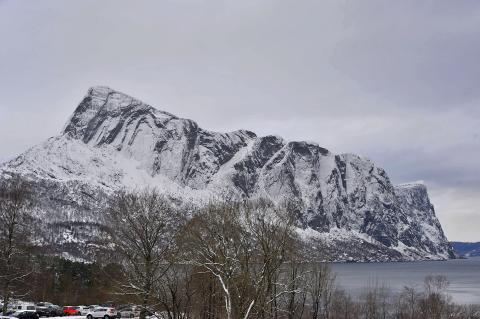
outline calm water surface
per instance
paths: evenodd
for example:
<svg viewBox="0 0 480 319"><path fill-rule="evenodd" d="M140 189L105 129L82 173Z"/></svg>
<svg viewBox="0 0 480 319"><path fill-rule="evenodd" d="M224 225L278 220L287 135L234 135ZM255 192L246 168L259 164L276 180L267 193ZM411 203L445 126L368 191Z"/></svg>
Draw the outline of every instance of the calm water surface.
<svg viewBox="0 0 480 319"><path fill-rule="evenodd" d="M415 286L420 291L423 287L423 282L425 277L430 274L437 275L445 275L450 283L448 290L454 301L458 303L473 303L480 304L480 257L461 260L437 261L413 262L391 263L360 263L332 264L332 268L337 276L337 283L342 287L353 295L358 296L365 291L365 287L371 287L376 284L385 286L390 288L393 293L399 291L405 286Z"/></svg>

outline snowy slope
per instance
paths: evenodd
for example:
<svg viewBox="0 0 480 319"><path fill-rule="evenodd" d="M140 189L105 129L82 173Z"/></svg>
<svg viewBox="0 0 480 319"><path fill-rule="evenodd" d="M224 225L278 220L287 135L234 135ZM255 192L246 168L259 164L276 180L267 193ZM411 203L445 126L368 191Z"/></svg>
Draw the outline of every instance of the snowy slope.
<svg viewBox="0 0 480 319"><path fill-rule="evenodd" d="M0 176L4 178L11 174L20 174L28 177L38 188L36 214L47 229L54 224L56 232L38 236L39 243L61 251L81 251L96 245L95 238L102 235L103 223L102 212L109 194L122 187L130 188L152 186L176 197L197 201L229 195L238 198L266 197L276 201L292 198L300 200L304 207L299 218L300 231L306 242L321 242L331 260L388 260L443 259L453 256L451 248L436 217L425 187L417 184L392 186L385 171L367 159L351 154L336 155L313 143L286 141L276 136L259 137L252 132L242 130L229 133L219 133L203 130L194 122L156 109L132 97L105 87L95 87L90 89L65 126L61 134L34 147L0 167Z"/></svg>

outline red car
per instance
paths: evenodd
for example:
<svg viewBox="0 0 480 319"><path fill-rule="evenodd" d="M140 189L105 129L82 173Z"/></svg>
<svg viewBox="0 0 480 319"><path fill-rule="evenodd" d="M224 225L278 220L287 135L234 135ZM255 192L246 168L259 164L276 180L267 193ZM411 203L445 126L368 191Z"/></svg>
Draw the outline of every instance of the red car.
<svg viewBox="0 0 480 319"><path fill-rule="evenodd" d="M81 315L81 311L80 307L74 306L64 306L63 309L63 314L68 316L77 315Z"/></svg>

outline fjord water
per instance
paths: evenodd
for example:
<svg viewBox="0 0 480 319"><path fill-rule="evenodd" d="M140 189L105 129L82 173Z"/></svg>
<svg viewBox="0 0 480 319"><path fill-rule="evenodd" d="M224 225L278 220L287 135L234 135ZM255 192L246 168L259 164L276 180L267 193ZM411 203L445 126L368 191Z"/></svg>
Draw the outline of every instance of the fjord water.
<svg viewBox="0 0 480 319"><path fill-rule="evenodd" d="M405 286L413 286L420 291L423 287L424 278L429 275L442 275L446 276L450 283L448 291L454 302L462 304L480 304L480 257L475 258L440 261L404 262L378 263L336 263L332 264L332 270L337 276L337 284L353 295L358 297L369 287L377 285L389 288L392 293L399 292Z"/></svg>

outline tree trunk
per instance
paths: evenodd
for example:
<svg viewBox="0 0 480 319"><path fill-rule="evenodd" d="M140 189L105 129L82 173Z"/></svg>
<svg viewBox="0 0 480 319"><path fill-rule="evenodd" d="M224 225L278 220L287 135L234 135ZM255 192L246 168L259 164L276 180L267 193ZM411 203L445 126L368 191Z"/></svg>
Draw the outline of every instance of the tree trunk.
<svg viewBox="0 0 480 319"><path fill-rule="evenodd" d="M8 283L6 283L4 287L4 291L3 296L4 294L3 301L3 305L2 312L5 317L5 315L6 311L7 312L9 300L10 298L9 299L8 287Z"/></svg>

